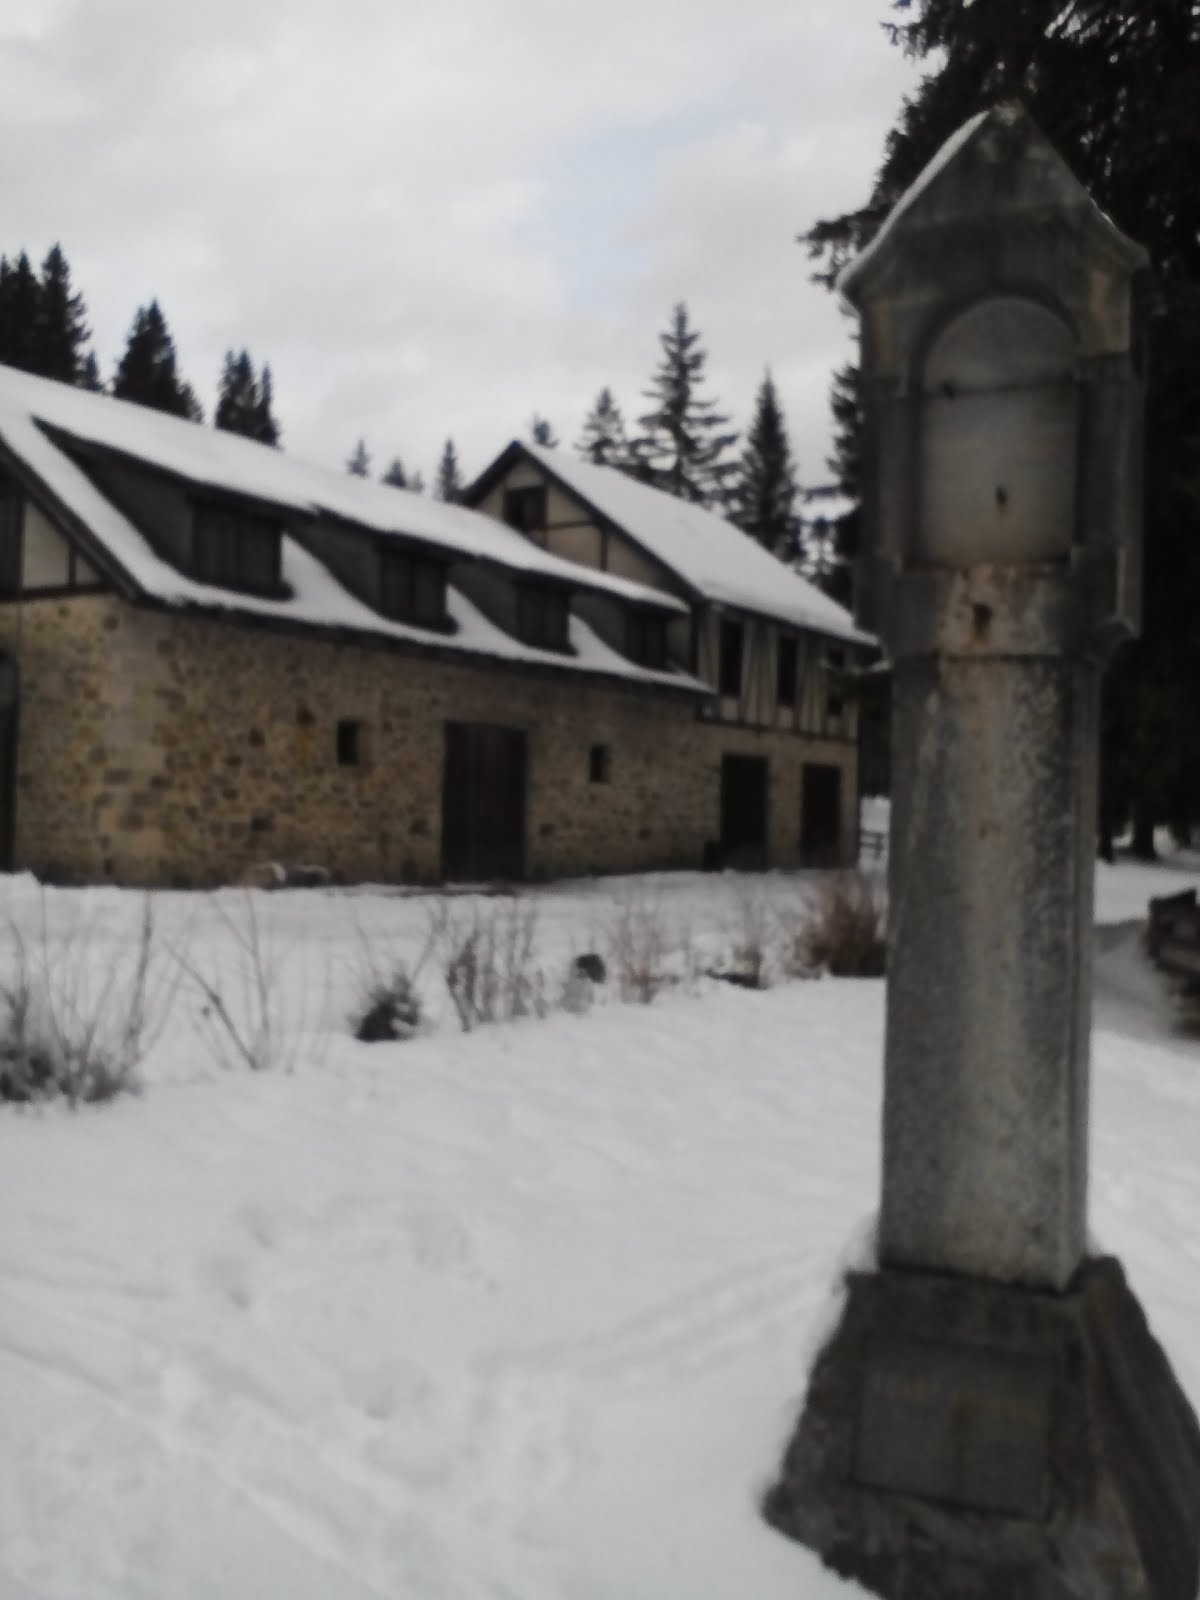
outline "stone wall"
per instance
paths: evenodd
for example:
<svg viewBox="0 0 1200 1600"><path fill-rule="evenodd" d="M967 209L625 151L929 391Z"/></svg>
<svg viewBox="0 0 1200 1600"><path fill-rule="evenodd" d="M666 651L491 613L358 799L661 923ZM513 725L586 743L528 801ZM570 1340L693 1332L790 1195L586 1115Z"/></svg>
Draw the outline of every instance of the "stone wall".
<svg viewBox="0 0 1200 1600"><path fill-rule="evenodd" d="M706 842L718 837L721 756L726 752L769 756L772 864L797 863L801 774L805 759L842 767L846 841L854 837L855 765L853 747L712 724L700 719L695 699L563 673L534 673L493 662L437 658L198 615L138 608L107 594L41 598L0 607L0 645L16 660L20 676L15 865L76 880L195 884L235 880L256 864L271 860L320 863L346 879L433 880L439 875L445 721L492 722L525 729L528 737L527 862L531 877L701 865ZM360 723L361 765L337 764L338 721ZM588 752L601 743L612 753L609 782L591 782Z"/></svg>

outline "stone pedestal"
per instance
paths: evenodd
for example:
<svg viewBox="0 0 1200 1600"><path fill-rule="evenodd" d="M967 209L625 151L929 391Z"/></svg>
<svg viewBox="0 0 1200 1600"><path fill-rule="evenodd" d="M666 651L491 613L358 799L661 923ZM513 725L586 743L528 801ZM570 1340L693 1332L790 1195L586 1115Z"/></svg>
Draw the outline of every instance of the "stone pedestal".
<svg viewBox="0 0 1200 1600"><path fill-rule="evenodd" d="M888 1271L851 1277L841 1324L814 1366L802 1421L763 1509L775 1527L815 1549L832 1568L892 1600L1195 1600L1200 1579L1200 1428L1114 1259L1085 1262L1065 1292L1038 1291L927 1273Z"/></svg>

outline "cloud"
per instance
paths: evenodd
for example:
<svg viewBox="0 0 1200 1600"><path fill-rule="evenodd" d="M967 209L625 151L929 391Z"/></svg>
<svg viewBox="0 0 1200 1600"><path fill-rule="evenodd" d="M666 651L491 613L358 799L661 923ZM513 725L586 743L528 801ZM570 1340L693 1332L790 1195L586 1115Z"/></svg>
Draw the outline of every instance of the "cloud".
<svg viewBox="0 0 1200 1600"><path fill-rule="evenodd" d="M175 334L185 372L210 405L224 348L245 345L272 364L287 446L337 467L361 434L381 466L396 452L430 474L446 434L454 434L467 469L477 468L538 409L570 438L599 387L607 382L634 415L672 303L686 297L709 350L714 392L744 420L764 365L773 366L808 474L826 452L828 374L847 351L846 328L827 295L811 286L795 234L811 220L857 202L867 190L911 70L879 35L882 0L765 0L734 9L724 0L610 0L602 9L574 0L305 0L208 0L196 7L153 0L9 0L0 28L0 176L6 197L3 248L40 254L60 238L87 299L103 371L111 371L137 306L157 295Z"/></svg>

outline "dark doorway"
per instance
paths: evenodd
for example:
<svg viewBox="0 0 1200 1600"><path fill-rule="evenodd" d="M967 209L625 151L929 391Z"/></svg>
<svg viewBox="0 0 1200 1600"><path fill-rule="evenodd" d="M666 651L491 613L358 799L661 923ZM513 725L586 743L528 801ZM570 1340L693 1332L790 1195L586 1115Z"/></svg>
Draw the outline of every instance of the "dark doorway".
<svg viewBox="0 0 1200 1600"><path fill-rule="evenodd" d="M721 773L721 856L723 864L727 866L762 869L767 865L767 808L768 762L765 757L727 755L723 758Z"/></svg>
<svg viewBox="0 0 1200 1600"><path fill-rule="evenodd" d="M803 769L800 843L802 859L809 866L837 866L842 861L841 820L842 772L839 766L806 763Z"/></svg>
<svg viewBox="0 0 1200 1600"><path fill-rule="evenodd" d="M520 730L484 724L447 723L443 791L442 873L446 880L474 882L499 879L521 879L525 872L526 735Z"/></svg>
<svg viewBox="0 0 1200 1600"><path fill-rule="evenodd" d="M18 699L18 675L16 663L0 651L0 871L12 871L15 863L15 829Z"/></svg>

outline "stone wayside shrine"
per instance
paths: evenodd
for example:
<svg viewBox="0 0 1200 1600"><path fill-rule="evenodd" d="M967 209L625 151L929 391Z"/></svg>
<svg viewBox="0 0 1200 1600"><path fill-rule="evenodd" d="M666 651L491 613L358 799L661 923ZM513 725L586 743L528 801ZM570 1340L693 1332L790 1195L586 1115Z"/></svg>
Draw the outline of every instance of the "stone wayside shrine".
<svg viewBox="0 0 1200 1600"><path fill-rule="evenodd" d="M814 1365L802 1418L764 1510L772 1523L889 1600L1197 1600L1200 1577L1200 1428L1116 1261L1087 1255L1086 1202L1091 939L1097 792L1099 678L1105 658L1138 624L1144 326L1151 296L1147 257L1097 207L1021 107L1007 104L978 115L947 143L840 284L861 313L867 422L862 622L881 633L893 665L891 901L879 1267L850 1277L841 1323Z"/></svg>

